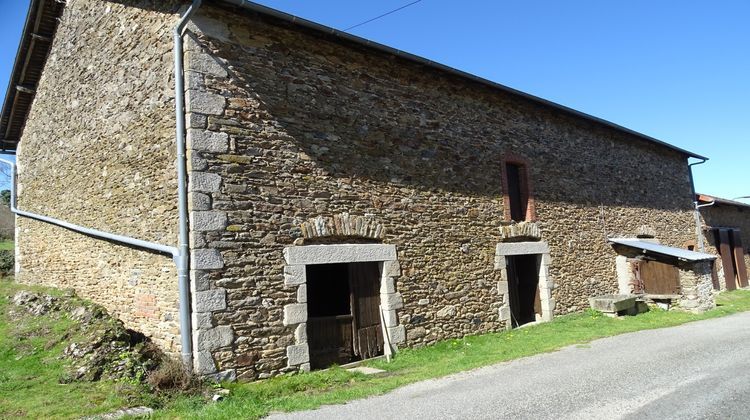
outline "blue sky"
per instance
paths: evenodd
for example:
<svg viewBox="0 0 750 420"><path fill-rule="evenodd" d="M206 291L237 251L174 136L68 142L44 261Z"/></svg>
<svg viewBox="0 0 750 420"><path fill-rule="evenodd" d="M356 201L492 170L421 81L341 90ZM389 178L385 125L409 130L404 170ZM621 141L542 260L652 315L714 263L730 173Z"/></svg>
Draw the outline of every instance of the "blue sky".
<svg viewBox="0 0 750 420"><path fill-rule="evenodd" d="M750 194L750 170L746 162L750 154L750 26L747 22L750 11L749 1L580 1L525 0L471 1L423 0L405 9L352 30L354 34L419 55L619 124L710 158L708 163L694 167L697 191L729 198ZM410 0L351 1L335 0L265 0L262 4L330 26L342 29L405 4ZM0 93L4 94L28 2L24 0L0 0L3 12L0 18Z"/></svg>

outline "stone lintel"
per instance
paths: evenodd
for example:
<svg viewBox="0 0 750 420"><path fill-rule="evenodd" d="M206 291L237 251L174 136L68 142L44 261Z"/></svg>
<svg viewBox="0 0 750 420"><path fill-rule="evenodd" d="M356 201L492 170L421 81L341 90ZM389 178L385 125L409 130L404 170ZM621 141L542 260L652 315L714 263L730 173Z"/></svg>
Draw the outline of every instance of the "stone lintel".
<svg viewBox="0 0 750 420"><path fill-rule="evenodd" d="M502 256L523 255L530 254L548 254L550 250L546 242L510 242L508 243L498 243L496 247L496 256Z"/></svg>
<svg viewBox="0 0 750 420"><path fill-rule="evenodd" d="M288 247L284 249L284 256L287 264L292 265L321 264L362 262L383 261L391 261L396 260L396 249L394 245L369 244L346 244L344 245L313 245Z"/></svg>

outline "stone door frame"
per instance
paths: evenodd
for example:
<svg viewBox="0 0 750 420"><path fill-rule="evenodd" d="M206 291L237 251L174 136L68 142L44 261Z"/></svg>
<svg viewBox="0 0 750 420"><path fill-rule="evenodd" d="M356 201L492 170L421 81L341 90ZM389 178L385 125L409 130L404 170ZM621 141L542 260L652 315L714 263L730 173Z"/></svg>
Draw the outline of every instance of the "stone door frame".
<svg viewBox="0 0 750 420"><path fill-rule="evenodd" d="M546 322L552 320L555 307L555 301L551 293L554 287L554 283L549 273L549 266L551 262L551 258L547 242L508 242L506 243L498 243L496 247L495 260L495 269L501 271L501 279L498 283L498 292L502 298L502 304L499 310L499 316L500 320L505 322L506 329L512 328L508 283L507 261L505 257L521 255L537 255L540 257L539 270L539 279L538 284L542 311L541 320L536 320Z"/></svg>
<svg viewBox="0 0 750 420"><path fill-rule="evenodd" d="M395 246L380 244L335 244L331 245L310 245L286 247L283 252L285 263L283 270L285 288L296 288L296 302L285 305L283 309L283 324L294 328L295 343L286 347L287 365L303 371L310 371L309 345L307 339L307 297L306 266L316 264L354 263L363 262L378 262L381 273L380 292L380 303L383 309L383 316L388 336L394 351L398 350L395 345L405 342L405 328L398 324L396 311L403 307L402 295L395 290L395 279L401 275Z"/></svg>

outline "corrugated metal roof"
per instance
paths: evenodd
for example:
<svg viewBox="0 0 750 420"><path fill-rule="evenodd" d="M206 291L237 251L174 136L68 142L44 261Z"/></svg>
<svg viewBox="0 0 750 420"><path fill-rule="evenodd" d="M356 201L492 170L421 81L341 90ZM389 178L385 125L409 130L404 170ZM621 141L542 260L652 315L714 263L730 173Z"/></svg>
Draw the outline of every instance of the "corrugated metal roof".
<svg viewBox="0 0 750 420"><path fill-rule="evenodd" d="M608 238L609 242L612 243L642 250L647 253L651 253L678 258L679 259L689 261L694 261L713 260L717 258L716 256L710 254L692 251L685 249L673 247L631 238Z"/></svg>
<svg viewBox="0 0 750 420"><path fill-rule="evenodd" d="M701 203L714 203L717 205L723 205L732 206L740 208L750 208L750 204L722 198L705 194L696 193L696 199Z"/></svg>

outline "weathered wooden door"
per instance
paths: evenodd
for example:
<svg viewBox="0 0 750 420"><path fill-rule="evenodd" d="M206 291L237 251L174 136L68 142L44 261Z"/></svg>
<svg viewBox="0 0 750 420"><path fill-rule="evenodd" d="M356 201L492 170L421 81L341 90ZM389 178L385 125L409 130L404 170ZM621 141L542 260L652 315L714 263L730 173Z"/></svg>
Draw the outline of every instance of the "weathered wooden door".
<svg viewBox="0 0 750 420"><path fill-rule="evenodd" d="M741 238L741 231L737 229L731 229L731 242L737 277L738 282L740 287L744 287L748 286L748 280L747 269L744 257L744 250Z"/></svg>
<svg viewBox="0 0 750 420"><path fill-rule="evenodd" d="M351 296L352 311L353 353L363 359L371 358L382 354L384 349L379 310L380 296L379 292L380 286L380 271L378 262L369 262L365 263L349 263L349 280Z"/></svg>
<svg viewBox="0 0 750 420"><path fill-rule="evenodd" d="M681 294L681 289L679 277L679 269L675 266L655 261L643 260L638 262L637 267L637 271L638 279L641 285L643 293L654 295L677 295Z"/></svg>
<svg viewBox="0 0 750 420"><path fill-rule="evenodd" d="M320 265L311 265L307 267L308 318L307 323L307 333L311 367L315 369L326 368L333 364L344 364L356 360L352 345L352 331L351 294L349 287L349 269L347 264L324 264Z"/></svg>
<svg viewBox="0 0 750 420"><path fill-rule="evenodd" d="M714 237L716 248L719 251L726 289L731 290L748 285L748 276L747 269L744 258L744 250L742 244L741 231L737 229L724 228L714 229Z"/></svg>

